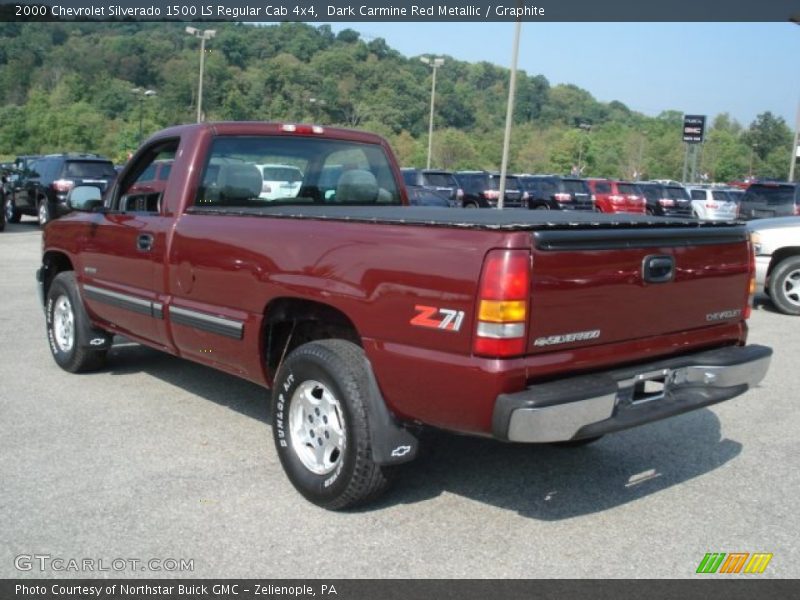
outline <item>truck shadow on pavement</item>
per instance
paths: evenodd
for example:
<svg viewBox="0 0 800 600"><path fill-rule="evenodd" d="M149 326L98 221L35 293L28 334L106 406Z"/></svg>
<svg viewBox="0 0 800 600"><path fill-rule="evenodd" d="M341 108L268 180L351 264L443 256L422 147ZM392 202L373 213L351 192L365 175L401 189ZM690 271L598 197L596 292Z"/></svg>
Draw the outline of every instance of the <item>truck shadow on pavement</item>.
<svg viewBox="0 0 800 600"><path fill-rule="evenodd" d="M720 422L713 410L701 410L608 436L588 446L577 448L503 443L487 439L432 432L426 438L422 455L414 462L397 467L395 485L381 499L357 512L369 512L393 506L427 501L445 494L453 494L540 520L555 521L605 511L662 491L717 469L741 453L742 444L722 437ZM108 372L114 375L145 373L198 396L270 425L268 405L269 392L257 385L227 374L117 338L110 354Z"/></svg>
<svg viewBox="0 0 800 600"><path fill-rule="evenodd" d="M483 439L439 433L434 436L429 453L400 472L395 490L380 502L382 506L420 501L442 493L452 493L539 520L561 520L604 511L662 491L717 469L740 454L743 445L735 441L721 438L720 421L710 409L702 409L681 416L610 435L588 446L576 448L542 445L509 444Z"/></svg>

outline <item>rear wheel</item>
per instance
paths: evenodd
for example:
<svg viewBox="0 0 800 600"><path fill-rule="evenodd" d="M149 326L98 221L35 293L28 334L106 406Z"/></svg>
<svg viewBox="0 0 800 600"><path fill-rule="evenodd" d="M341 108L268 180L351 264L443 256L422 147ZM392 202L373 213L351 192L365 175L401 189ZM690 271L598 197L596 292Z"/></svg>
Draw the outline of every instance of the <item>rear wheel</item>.
<svg viewBox="0 0 800 600"><path fill-rule="evenodd" d="M468 202L464 204L464 208L471 209L476 209L478 208L478 204L474 202Z"/></svg>
<svg viewBox="0 0 800 600"><path fill-rule="evenodd" d="M17 211L13 197L13 196L9 194L6 196L4 204L4 210L5 220L9 223L16 223L20 222L21 214Z"/></svg>
<svg viewBox="0 0 800 600"><path fill-rule="evenodd" d="M792 256L781 261L773 270L770 275L770 280L768 288L770 298L777 308L783 313L793 315L800 315L800 256Z"/></svg>
<svg viewBox="0 0 800 600"><path fill-rule="evenodd" d="M347 508L373 500L388 486L388 470L373 462L371 440L367 415L367 396L370 392L366 360L362 348L344 340L324 340L304 344L293 351L281 366L274 382L273 401L273 437L281 463L292 484L306 499L322 507L334 510Z"/></svg>

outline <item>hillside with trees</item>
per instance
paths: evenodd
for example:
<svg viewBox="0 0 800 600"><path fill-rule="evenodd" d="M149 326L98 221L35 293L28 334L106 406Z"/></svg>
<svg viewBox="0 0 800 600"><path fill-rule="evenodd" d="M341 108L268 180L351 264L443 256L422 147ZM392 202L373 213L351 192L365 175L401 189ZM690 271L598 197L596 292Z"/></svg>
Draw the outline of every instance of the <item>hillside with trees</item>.
<svg viewBox="0 0 800 600"><path fill-rule="evenodd" d="M184 23L0 23L0 155L9 158L18 154L66 151L95 151L121 162L138 145L140 125L145 136L165 126L195 121L199 52L199 40L184 33ZM218 35L206 45L203 109L206 120L250 120L303 121L365 129L387 136L404 165L425 166L431 72L417 57L404 57L379 38L367 41L351 29L334 34L329 27L295 23L261 26L238 23L213 23ZM657 117L645 116L616 101L603 104L575 85L551 85L544 76L519 73L510 169L517 172L568 172L581 155L585 174L615 177L681 178L684 152L681 136L682 113L666 109ZM438 70L433 162L438 168L495 168L499 167L509 70L486 62L468 63L448 57L445 66ZM784 120L766 111L746 128L724 113L712 120L696 171L719 181L741 178L751 172L763 177L786 178L793 134ZM157 92L149 96L132 93L133 87ZM577 125L591 122L591 131Z"/></svg>

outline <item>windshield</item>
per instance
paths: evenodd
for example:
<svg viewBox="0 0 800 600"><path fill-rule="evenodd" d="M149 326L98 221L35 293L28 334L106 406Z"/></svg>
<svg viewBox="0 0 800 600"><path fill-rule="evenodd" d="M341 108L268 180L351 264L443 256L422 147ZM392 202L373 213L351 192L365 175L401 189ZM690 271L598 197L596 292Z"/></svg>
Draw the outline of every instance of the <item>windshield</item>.
<svg viewBox="0 0 800 600"><path fill-rule="evenodd" d="M347 141L285 136L222 136L214 139L195 204L199 206L240 206L253 207L283 204L400 205L400 195L388 160L381 146Z"/></svg>

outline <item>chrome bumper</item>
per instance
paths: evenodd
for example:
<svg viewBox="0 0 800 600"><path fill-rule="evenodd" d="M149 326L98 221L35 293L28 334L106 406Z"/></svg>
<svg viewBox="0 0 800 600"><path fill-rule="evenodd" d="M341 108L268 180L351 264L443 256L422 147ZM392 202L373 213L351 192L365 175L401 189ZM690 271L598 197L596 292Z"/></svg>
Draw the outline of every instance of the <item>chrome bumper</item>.
<svg viewBox="0 0 800 600"><path fill-rule="evenodd" d="M763 380L769 367L772 349L762 346L752 345L743 347L731 347L622 369L534 385L520 393L499 395L494 411L493 428L495 437L515 442L543 443L588 438L658 420L720 402L740 395Z"/></svg>

